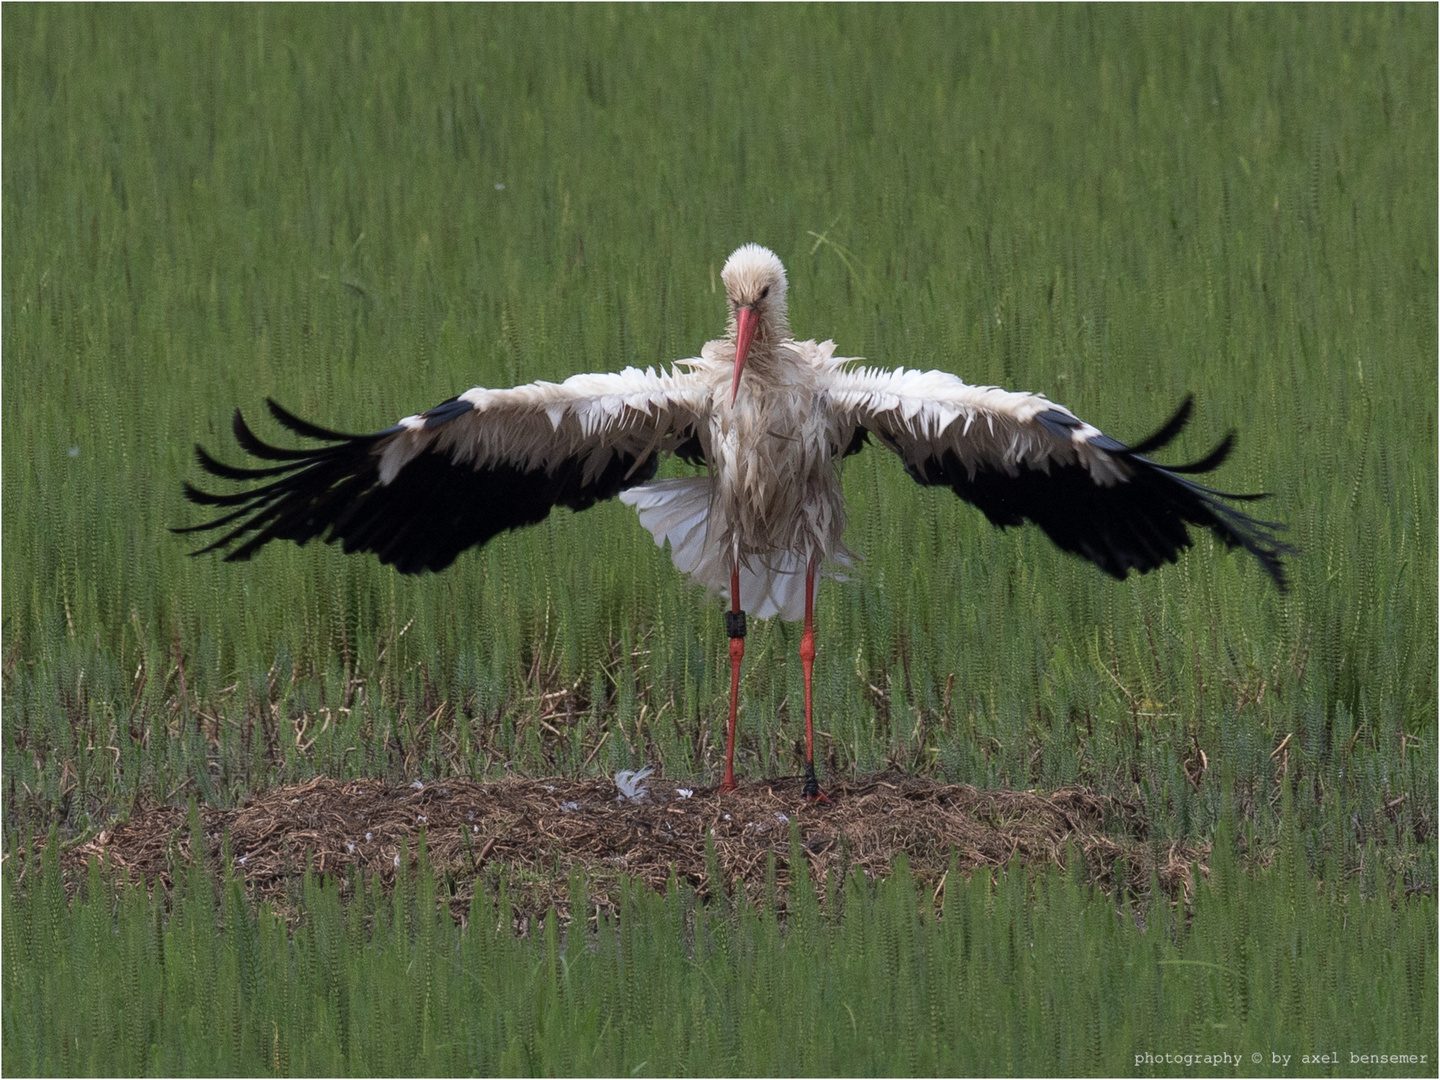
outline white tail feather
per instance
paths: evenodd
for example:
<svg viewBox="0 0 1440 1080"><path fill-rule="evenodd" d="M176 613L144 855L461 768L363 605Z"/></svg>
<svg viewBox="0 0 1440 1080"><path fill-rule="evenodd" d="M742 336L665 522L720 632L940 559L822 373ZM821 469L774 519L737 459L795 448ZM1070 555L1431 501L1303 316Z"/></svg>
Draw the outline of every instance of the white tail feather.
<svg viewBox="0 0 1440 1080"><path fill-rule="evenodd" d="M658 546L670 545L673 564L682 571L730 604L730 565L724 546L707 543L707 524L712 485L710 477L655 481L620 492L619 500L637 510L642 525L653 535ZM770 555L764 562L742 567L739 579L743 609L754 618L766 618L778 615L789 622L803 619L805 602L805 567L799 553L781 552Z"/></svg>

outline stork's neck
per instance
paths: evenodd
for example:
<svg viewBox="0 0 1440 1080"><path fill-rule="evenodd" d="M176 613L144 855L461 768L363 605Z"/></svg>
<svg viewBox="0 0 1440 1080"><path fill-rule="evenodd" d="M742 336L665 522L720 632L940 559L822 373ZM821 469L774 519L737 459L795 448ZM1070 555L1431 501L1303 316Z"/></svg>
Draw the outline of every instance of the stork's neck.
<svg viewBox="0 0 1440 1080"><path fill-rule="evenodd" d="M788 314L783 304L777 305L772 304L764 310L758 323L754 340L755 346L772 345L792 339L792 334L788 320ZM727 340L734 345L738 331L736 312L732 309L727 321Z"/></svg>
<svg viewBox="0 0 1440 1080"><path fill-rule="evenodd" d="M756 382L786 381L787 370L794 366L796 359L793 349L783 347L794 342L784 307L772 307L762 313L746 361L746 373L741 383L754 389ZM727 323L726 343L732 360L736 346L738 329L736 316L732 310Z"/></svg>

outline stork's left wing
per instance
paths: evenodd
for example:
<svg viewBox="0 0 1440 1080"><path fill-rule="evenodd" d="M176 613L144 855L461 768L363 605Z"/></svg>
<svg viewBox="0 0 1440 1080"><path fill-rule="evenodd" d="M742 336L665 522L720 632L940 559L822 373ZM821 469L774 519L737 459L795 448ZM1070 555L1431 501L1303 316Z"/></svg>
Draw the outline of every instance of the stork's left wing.
<svg viewBox="0 0 1440 1080"><path fill-rule="evenodd" d="M268 401L273 418L296 435L327 444L303 449L278 448L256 437L236 410L233 426L237 441L250 455L280 464L258 468L239 468L221 463L197 445L199 463L210 475L249 484L245 490L219 494L184 485L190 501L226 509L219 518L176 532L226 531L201 551L226 550L226 561L247 559L270 540L340 542L346 553L369 551L406 574L444 569L469 547L482 545L500 532L541 522L555 506L583 510L655 475L658 455L694 428L704 395L686 375L629 369L616 373L577 375L560 384L541 382L500 390L477 388L372 435L347 435L317 427Z"/></svg>
<svg viewBox="0 0 1440 1080"><path fill-rule="evenodd" d="M1033 521L1062 549L1082 556L1121 580L1132 570L1145 572L1174 561L1192 542L1187 526L1206 527L1227 546L1248 550L1283 591L1286 585L1282 557L1294 551L1277 537L1284 526L1257 519L1228 504L1265 497L1221 492L1187 478L1219 467L1233 447L1233 433L1199 462L1165 467L1145 456L1171 442L1187 423L1193 404L1188 396L1174 416L1150 437L1131 447L1110 437L1040 395L969 386L948 372L857 368L835 372L829 389L841 424L869 430L903 459L907 472L920 484L946 486L982 510L993 524L1004 527Z"/></svg>

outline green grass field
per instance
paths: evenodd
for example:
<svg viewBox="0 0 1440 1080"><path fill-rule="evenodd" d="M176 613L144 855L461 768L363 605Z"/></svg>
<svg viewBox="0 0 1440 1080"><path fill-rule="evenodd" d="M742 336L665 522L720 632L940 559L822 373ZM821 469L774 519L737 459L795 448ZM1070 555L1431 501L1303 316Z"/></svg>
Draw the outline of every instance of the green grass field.
<svg viewBox="0 0 1440 1080"><path fill-rule="evenodd" d="M1120 439L1145 436L1192 390L1199 414L1169 461L1199 457L1233 426L1241 439L1217 486L1274 492L1263 515L1290 523L1292 591L1281 596L1256 566L1202 538L1175 568L1117 584L1030 532L999 532L948 493L919 488L878 448L846 463L855 580L821 589L816 694L823 771L866 772L891 763L988 788L1083 786L1139 804L1155 838L1209 841L1228 806L1249 861L1267 863L1279 846L1281 787L1289 786L1309 872L1341 874L1367 897L1434 896L1437 873L1437 19L1434 7L1107 8L6 7L0 301L3 377L3 781L7 853L30 831L88 834L143 800L235 803L251 790L321 774L389 778L609 772L644 762L701 784L717 780L728 673L719 604L679 576L625 506L609 504L501 538L441 575L413 579L323 546L269 548L247 565L192 558L167 528L199 520L181 494L197 441L237 464L228 418L237 405L260 427L266 395L327 427L371 431L477 384L492 386L689 357L724 326L719 265L743 241L770 245L789 269L793 327L879 365L947 368L969 381L1044 392ZM751 631L738 766L747 778L797 773L801 724L797 628L772 621Z"/></svg>
<svg viewBox="0 0 1440 1080"><path fill-rule="evenodd" d="M948 875L939 909L904 870L873 887L859 871L830 887L822 909L802 872L779 920L772 879L763 905L704 902L675 881L665 896L637 886L624 889L618 918L598 917L593 933L561 932L553 913L529 940L511 934L508 894L477 892L463 932L435 906L440 887L423 869L385 893L373 883L343 905L334 888L306 875L295 925L251 904L237 879L225 872L220 890L204 865L180 870L168 918L162 890L116 889L94 866L80 897L67 909L53 849L4 922L4 1066L25 1075L1161 1075L1426 1075L1434 1059L1436 905L1367 897L1340 878L1314 889L1296 830L1289 829L1277 867L1247 881L1228 850L1214 860L1211 879L1196 890L1193 918L1177 920L1157 888L1150 903L1125 912L1066 872ZM1377 1067L1349 1059L1382 1053L1427 1059ZM572 911L586 909L584 882L570 879ZM13 860L3 868L6 893L17 893ZM1328 1054L1328 1069L1301 1059ZM805 867L794 835L792 862Z"/></svg>

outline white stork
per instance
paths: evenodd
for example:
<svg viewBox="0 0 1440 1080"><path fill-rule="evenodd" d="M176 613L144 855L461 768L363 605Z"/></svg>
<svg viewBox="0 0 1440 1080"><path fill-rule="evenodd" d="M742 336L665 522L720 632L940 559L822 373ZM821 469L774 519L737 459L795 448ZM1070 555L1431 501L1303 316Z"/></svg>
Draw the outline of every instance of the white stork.
<svg viewBox="0 0 1440 1080"><path fill-rule="evenodd" d="M732 679L723 792L736 788L733 761L746 614L804 621L799 651L803 667L806 746L805 798L822 798L814 772L811 682L815 647L813 608L817 576L849 564L839 464L873 436L898 455L919 484L947 486L1002 528L1031 520L1064 550L1082 556L1116 579L1174 562L1191 541L1187 525L1206 527L1228 547L1243 547L1283 590L1281 525L1253 518L1226 503L1262 497L1222 493L1186 477L1219 467L1231 449L1233 433L1198 463L1165 468L1145 455L1168 444L1189 420L1190 398L1158 432L1132 447L1115 440L1040 395L972 386L943 371L880 370L835 355L833 342L795 341L787 321L785 268L772 252L752 243L735 250L721 271L729 306L727 333L666 373L633 368L503 389L476 388L372 435L345 435L309 424L268 400L274 418L296 435L324 444L302 450L275 447L254 436L237 409L232 427L241 448L276 465L258 468L228 467L196 447L205 472L251 486L225 495L184 487L191 502L223 508L222 517L178 531L225 530L203 551L226 550L226 560L245 560L271 540L339 542L346 553L371 552L404 574L437 571L503 531L539 523L558 505L578 511L615 496L633 507L658 544L670 543L674 564L726 601ZM708 475L654 482L659 456L667 452L708 468Z"/></svg>

